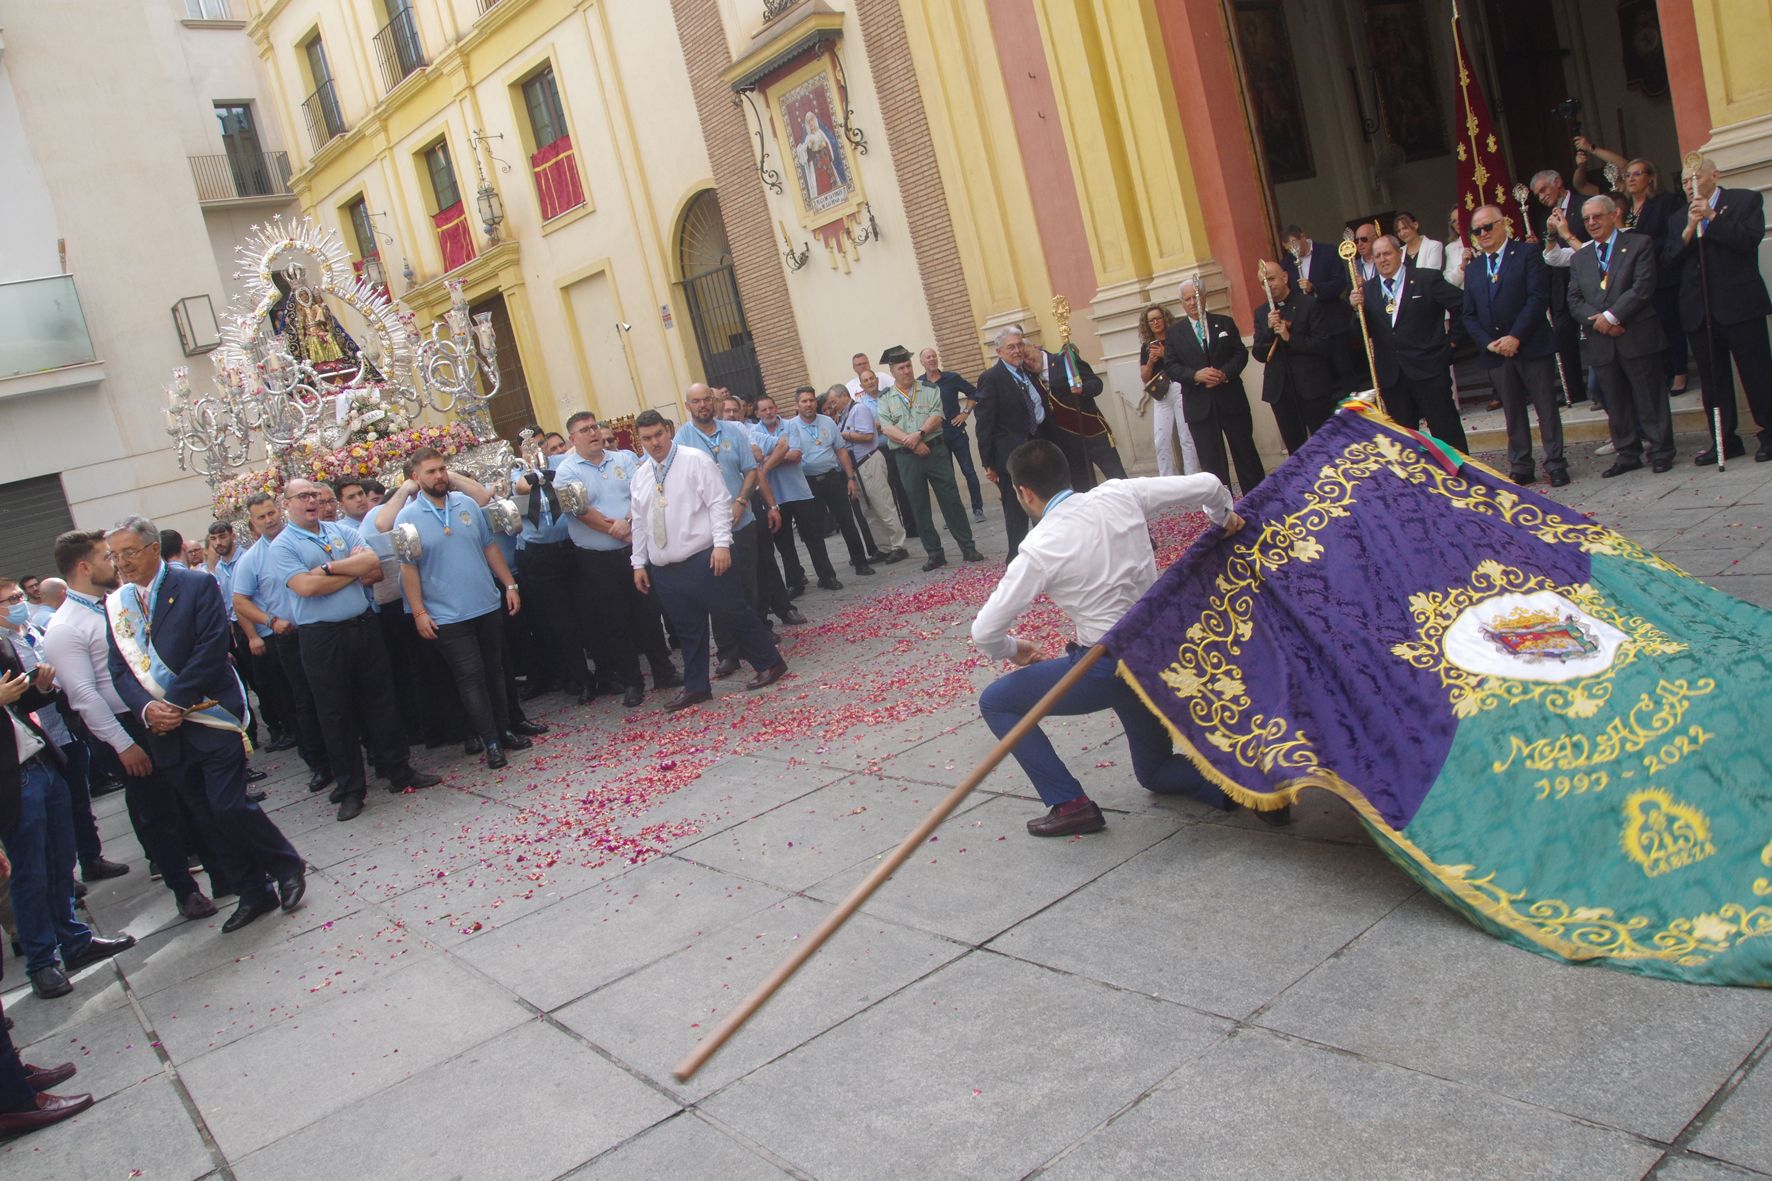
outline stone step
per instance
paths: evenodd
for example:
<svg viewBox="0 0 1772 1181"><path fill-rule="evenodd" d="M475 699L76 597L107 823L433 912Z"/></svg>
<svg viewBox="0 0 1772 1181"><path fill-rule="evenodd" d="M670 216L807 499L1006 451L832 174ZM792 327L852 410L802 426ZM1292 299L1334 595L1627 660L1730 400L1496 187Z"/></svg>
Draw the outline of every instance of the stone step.
<svg viewBox="0 0 1772 1181"><path fill-rule="evenodd" d="M1565 440L1569 442L1603 442L1610 437L1605 413L1590 403L1585 402L1572 407L1564 407L1561 414ZM1507 445L1504 417L1500 410L1481 410L1464 414L1464 424L1471 452L1505 451ZM1703 434L1709 429L1700 397L1694 392L1672 398L1673 428L1676 434Z"/></svg>

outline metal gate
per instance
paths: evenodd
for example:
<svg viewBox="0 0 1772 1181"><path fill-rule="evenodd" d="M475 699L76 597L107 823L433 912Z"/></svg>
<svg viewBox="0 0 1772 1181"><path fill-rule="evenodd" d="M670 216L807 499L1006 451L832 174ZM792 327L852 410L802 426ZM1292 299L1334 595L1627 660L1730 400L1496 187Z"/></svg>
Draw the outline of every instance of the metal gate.
<svg viewBox="0 0 1772 1181"><path fill-rule="evenodd" d="M736 282L734 269L729 259L721 265L685 279L683 285L708 385L712 387L724 387L741 396L756 397L763 393L763 385L754 345L745 317Z"/></svg>

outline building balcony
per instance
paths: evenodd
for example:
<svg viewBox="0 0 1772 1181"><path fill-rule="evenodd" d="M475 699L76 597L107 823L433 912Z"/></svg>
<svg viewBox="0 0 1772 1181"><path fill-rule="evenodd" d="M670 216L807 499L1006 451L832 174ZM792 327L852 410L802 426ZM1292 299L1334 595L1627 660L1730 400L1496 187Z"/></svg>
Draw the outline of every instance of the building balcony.
<svg viewBox="0 0 1772 1181"><path fill-rule="evenodd" d="M410 7L404 7L375 34L373 40L384 91L392 91L407 77L427 64L415 17Z"/></svg>
<svg viewBox="0 0 1772 1181"><path fill-rule="evenodd" d="M313 150L317 153L332 139L345 133L347 129L339 104L335 85L330 79L323 82L303 101L302 106L309 132Z"/></svg>
<svg viewBox="0 0 1772 1181"><path fill-rule="evenodd" d="M92 384L103 379L103 367L97 360L73 278L69 275L59 275L0 284L0 399Z"/></svg>
<svg viewBox="0 0 1772 1181"><path fill-rule="evenodd" d="M229 205L282 204L293 198L290 182L291 173L287 152L258 152L193 156L189 158L200 206Z"/></svg>

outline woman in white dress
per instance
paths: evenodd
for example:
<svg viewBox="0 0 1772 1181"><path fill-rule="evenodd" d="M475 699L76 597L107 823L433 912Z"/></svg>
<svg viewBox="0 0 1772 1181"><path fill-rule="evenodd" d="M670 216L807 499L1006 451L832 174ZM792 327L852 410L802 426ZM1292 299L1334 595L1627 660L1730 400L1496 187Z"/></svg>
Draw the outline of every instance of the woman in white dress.
<svg viewBox="0 0 1772 1181"><path fill-rule="evenodd" d="M1441 242L1426 237L1422 234L1419 222L1411 212L1404 211L1397 214L1394 221L1394 233L1403 244L1406 264L1412 267L1440 271L1444 268L1444 248Z"/></svg>
<svg viewBox="0 0 1772 1181"><path fill-rule="evenodd" d="M1173 317L1160 305L1150 305L1140 319L1140 377L1150 402L1154 427L1154 438L1159 476L1177 475L1170 441L1178 438L1182 459L1182 474L1191 475L1201 470L1196 449L1181 409L1181 386L1163 376L1165 342Z"/></svg>

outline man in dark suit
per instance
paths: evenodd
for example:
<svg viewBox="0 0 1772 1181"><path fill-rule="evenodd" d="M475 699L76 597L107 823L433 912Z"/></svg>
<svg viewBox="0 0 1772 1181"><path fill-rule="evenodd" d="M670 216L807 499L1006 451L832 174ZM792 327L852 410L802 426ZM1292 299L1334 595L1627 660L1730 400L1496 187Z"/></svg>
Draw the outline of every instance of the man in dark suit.
<svg viewBox="0 0 1772 1181"><path fill-rule="evenodd" d="M1394 237L1383 236L1372 247L1377 274L1351 296L1356 311L1364 315L1370 332L1383 408L1396 422L1416 430L1425 418L1429 433L1463 452L1469 447L1454 398L1451 376L1451 352L1445 325L1446 314L1462 312L1463 294L1437 271L1404 267L1402 247Z"/></svg>
<svg viewBox="0 0 1772 1181"><path fill-rule="evenodd" d="M1660 265L1678 267L1680 320L1698 362L1708 427L1714 412L1721 411L1724 460L1745 454L1740 438L1733 368L1738 368L1749 407L1759 429L1756 462L1772 460L1772 342L1768 335L1767 318L1772 306L1757 260L1765 230L1764 197L1753 189L1719 188L1716 164L1704 158L1694 175L1697 198L1667 224ZM1714 443L1694 457L1698 465L1715 464L1718 459Z"/></svg>
<svg viewBox="0 0 1772 1181"><path fill-rule="evenodd" d="M1661 373L1659 355L1664 345L1663 331L1652 304L1656 283L1656 246L1649 235L1619 229L1617 207L1609 196L1591 196L1582 206L1585 228L1592 242L1575 253L1570 263L1570 310L1582 325L1585 358L1593 366L1605 401L1616 460L1602 475L1608 479L1641 468L1645 449L1656 473L1670 470L1675 455L1667 387Z"/></svg>
<svg viewBox="0 0 1772 1181"><path fill-rule="evenodd" d="M1318 248L1299 226L1286 227L1283 237L1286 254L1283 264L1293 289L1314 301L1321 332L1330 348L1325 352L1332 378L1331 397L1357 389L1355 355L1361 347L1351 335L1353 320L1347 303L1348 285L1346 265L1333 249Z"/></svg>
<svg viewBox="0 0 1772 1181"><path fill-rule="evenodd" d="M1579 200L1564 184L1562 177L1554 170L1543 170L1533 176L1530 187L1539 204L1531 209L1529 225L1523 228L1530 245L1556 244L1560 235L1547 227L1547 221L1555 213L1577 244L1587 240L1580 213ZM1568 307L1569 276L1565 268L1554 267L1549 270L1549 307L1552 314L1556 350L1563 360L1564 394L1570 403L1585 401L1586 396L1581 359L1581 329Z"/></svg>
<svg viewBox="0 0 1772 1181"><path fill-rule="evenodd" d="M1205 312L1200 284L1192 278L1181 283L1179 294L1184 314L1171 324L1165 343L1165 373L1181 386L1183 415L1194 440L1201 467L1230 485L1228 457L1235 464L1240 494L1246 495L1265 478L1265 469L1253 440L1252 418L1240 375L1249 358L1237 327L1231 317Z"/></svg>
<svg viewBox="0 0 1772 1181"><path fill-rule="evenodd" d="M212 851L240 901L222 929L227 934L278 908L294 910L305 892L305 863L274 823L246 794L244 727L248 708L243 687L230 662L227 612L217 583L208 573L166 566L149 540L158 534L151 522L131 516L107 535L107 543L123 582L105 604L110 625L109 668L117 690L132 713L149 727L149 755L180 790L202 794L220 837Z"/></svg>
<svg viewBox="0 0 1772 1181"><path fill-rule="evenodd" d="M1103 381L1071 345L1060 354L1053 354L1030 342L1024 341L1023 365L1045 397L1052 440L1061 448L1070 466L1074 490L1087 491L1096 485L1094 469L1098 468L1106 479L1125 479L1126 474L1105 419L1101 415L1096 401L1103 388Z"/></svg>
<svg viewBox="0 0 1772 1181"><path fill-rule="evenodd" d="M31 711L56 704L53 667L44 663L28 678L10 644L0 645L0 742L0 842L13 869L9 888L18 937L34 992L45 1000L72 992L67 974L133 946L133 936L110 941L98 937L73 914L73 877L76 858L69 789L61 773L64 758L58 746L31 715Z"/></svg>
<svg viewBox="0 0 1772 1181"><path fill-rule="evenodd" d="M1555 341L1546 318L1549 294L1548 270L1537 250L1505 237L1505 218L1499 206L1485 205L1472 212L1470 228L1479 250L1466 264L1462 317L1468 336L1482 349L1481 364L1491 371L1505 415L1511 478L1524 485L1534 479L1534 453L1528 407L1535 412L1551 485L1559 487L1569 484L1555 378Z"/></svg>
<svg viewBox="0 0 1772 1181"><path fill-rule="evenodd" d="M1330 355L1345 352L1343 344L1327 333L1321 302L1292 285L1289 273L1271 261L1259 264L1272 298L1255 312L1254 356L1264 364L1262 400L1269 404L1288 452L1296 452L1334 410L1336 384Z"/></svg>
<svg viewBox="0 0 1772 1181"><path fill-rule="evenodd" d="M1001 329L994 342L999 362L986 370L976 381L976 440L985 474L1002 495L1009 553L1012 560L1029 528L1029 520L1007 478L1007 458L1017 447L1035 437L1051 438L1056 429L1049 425L1046 398L1023 367L1024 337L1018 327Z"/></svg>

